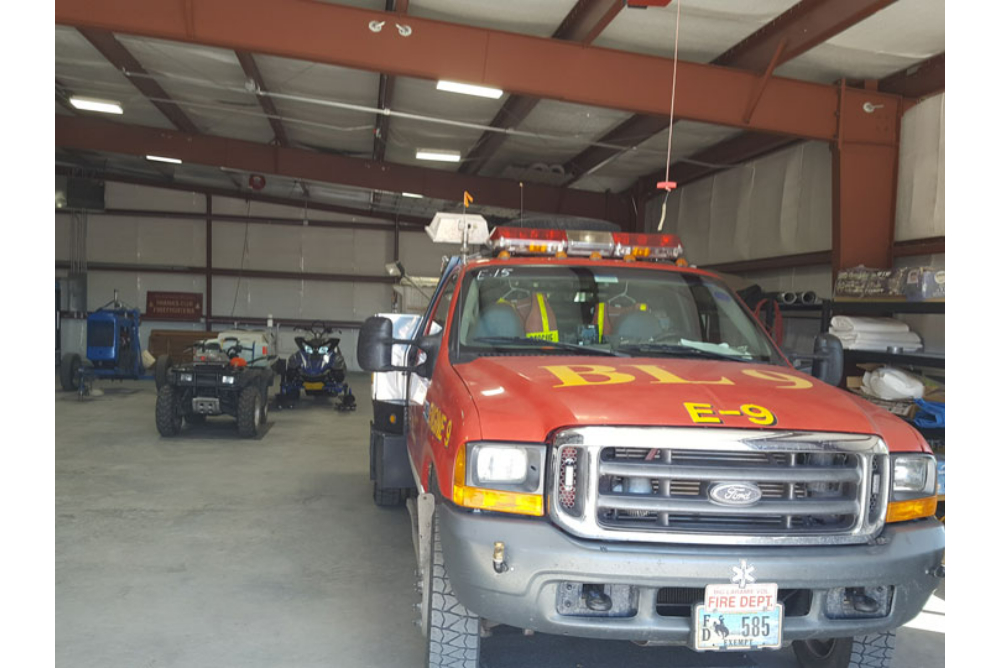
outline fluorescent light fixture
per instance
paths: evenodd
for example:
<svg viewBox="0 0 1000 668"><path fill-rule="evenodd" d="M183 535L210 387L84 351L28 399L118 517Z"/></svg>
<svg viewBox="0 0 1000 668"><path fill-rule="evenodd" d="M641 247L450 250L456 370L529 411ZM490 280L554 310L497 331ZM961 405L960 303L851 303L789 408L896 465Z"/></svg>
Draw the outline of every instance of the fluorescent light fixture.
<svg viewBox="0 0 1000 668"><path fill-rule="evenodd" d="M416 158L422 160L452 162L459 162L461 159L461 153L454 151L450 151L430 149L418 149L416 153Z"/></svg>
<svg viewBox="0 0 1000 668"><path fill-rule="evenodd" d="M151 155L147 155L145 159L152 161L162 162L176 164L182 164L182 161L179 159L167 157Z"/></svg>
<svg viewBox="0 0 1000 668"><path fill-rule="evenodd" d="M423 198L424 196L420 194L405 192L401 192L402 197L413 198Z"/></svg>
<svg viewBox="0 0 1000 668"><path fill-rule="evenodd" d="M482 86L467 84L443 80L437 81L437 89L439 90L494 99L498 99L503 95L504 91L500 89Z"/></svg>
<svg viewBox="0 0 1000 668"><path fill-rule="evenodd" d="M74 96L69 99L70 104L74 107L80 110L122 115L123 109L118 101L103 100L94 98L78 97Z"/></svg>

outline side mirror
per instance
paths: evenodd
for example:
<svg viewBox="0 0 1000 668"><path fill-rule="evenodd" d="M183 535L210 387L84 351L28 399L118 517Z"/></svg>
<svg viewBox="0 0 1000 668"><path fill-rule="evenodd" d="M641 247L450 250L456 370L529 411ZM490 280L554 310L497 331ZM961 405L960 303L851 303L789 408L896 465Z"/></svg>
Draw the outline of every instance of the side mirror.
<svg viewBox="0 0 1000 668"><path fill-rule="evenodd" d="M817 335L814 344L812 371L811 375L826 383L835 386L839 385L844 373L844 358L843 347L840 339L829 333Z"/></svg>
<svg viewBox="0 0 1000 668"><path fill-rule="evenodd" d="M373 316L367 319L362 326L358 339L357 356L359 364L363 370L370 372L403 371L411 371L423 377L430 377L441 343L441 333L420 337L416 340L404 339L394 339L392 321L385 317ZM394 344L411 346L411 354L406 365L398 366L392 364L392 348ZM418 349L425 353L425 360L417 365L416 356Z"/></svg>
<svg viewBox="0 0 1000 668"><path fill-rule="evenodd" d="M392 363L393 328L392 321L387 318L376 316L371 316L364 322L358 337L357 358L362 369L369 372L379 372L393 370Z"/></svg>

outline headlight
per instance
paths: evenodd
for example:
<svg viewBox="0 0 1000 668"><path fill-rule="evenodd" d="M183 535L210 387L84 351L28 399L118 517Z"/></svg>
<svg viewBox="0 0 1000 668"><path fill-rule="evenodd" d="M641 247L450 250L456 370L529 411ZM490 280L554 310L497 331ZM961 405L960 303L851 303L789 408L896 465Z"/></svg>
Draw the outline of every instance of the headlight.
<svg viewBox="0 0 1000 668"><path fill-rule="evenodd" d="M323 346L319 348L319 353L325 355L329 352L329 347L327 346Z"/></svg>
<svg viewBox="0 0 1000 668"><path fill-rule="evenodd" d="M893 500L904 500L912 498L934 495L936 491L936 461L933 456L922 454L918 455L896 455L893 459Z"/></svg>
<svg viewBox="0 0 1000 668"><path fill-rule="evenodd" d="M901 454L892 456L892 490L886 522L897 522L933 516L937 506L937 471L936 460L932 455L922 454Z"/></svg>
<svg viewBox="0 0 1000 668"><path fill-rule="evenodd" d="M453 494L453 501L462 506L480 509L543 516L543 493L545 446L532 444L516 444L480 442L468 444L460 450L456 461Z"/></svg>
<svg viewBox="0 0 1000 668"><path fill-rule="evenodd" d="M304 345L303 347L305 352L308 354L312 354L313 353L313 349L312 347L308 345Z"/></svg>
<svg viewBox="0 0 1000 668"><path fill-rule="evenodd" d="M180 373L179 378L180 382L193 382L193 374L189 373Z"/></svg>
<svg viewBox="0 0 1000 668"><path fill-rule="evenodd" d="M221 380L222 384L230 385L234 384L235 380L235 376L222 376Z"/></svg>

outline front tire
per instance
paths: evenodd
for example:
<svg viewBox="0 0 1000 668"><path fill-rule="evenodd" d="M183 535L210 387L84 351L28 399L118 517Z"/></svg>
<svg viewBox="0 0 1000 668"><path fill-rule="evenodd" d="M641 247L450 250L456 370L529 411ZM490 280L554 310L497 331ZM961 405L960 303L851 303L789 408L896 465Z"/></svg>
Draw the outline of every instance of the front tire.
<svg viewBox="0 0 1000 668"><path fill-rule="evenodd" d="M172 359L167 355L161 355L156 360L154 372L155 385L158 390L167 384L169 369L173 366Z"/></svg>
<svg viewBox="0 0 1000 668"><path fill-rule="evenodd" d="M81 363L80 356L74 353L70 353L63 356L60 366L60 380L61 386L64 391L74 391L78 389L80 381L80 373Z"/></svg>
<svg viewBox="0 0 1000 668"><path fill-rule="evenodd" d="M180 432L183 421L183 413L181 409L180 400L173 385L165 385L157 392L156 411L156 425L161 436L168 437L176 436Z"/></svg>
<svg viewBox="0 0 1000 668"><path fill-rule="evenodd" d="M241 391L238 401L237 416L237 425L240 436L246 438L253 438L258 435L262 421L262 403L261 394L257 387L249 385Z"/></svg>
<svg viewBox="0 0 1000 668"><path fill-rule="evenodd" d="M894 630L886 632L846 638L819 640L793 641L793 649L800 666L804 668L889 668L894 652L896 634Z"/></svg>
<svg viewBox="0 0 1000 668"><path fill-rule="evenodd" d="M426 664L428 668L479 668L480 646L480 621L478 615L469 611L455 597L445 565L440 536L439 515L435 512L432 522L432 545L429 605L426 642Z"/></svg>

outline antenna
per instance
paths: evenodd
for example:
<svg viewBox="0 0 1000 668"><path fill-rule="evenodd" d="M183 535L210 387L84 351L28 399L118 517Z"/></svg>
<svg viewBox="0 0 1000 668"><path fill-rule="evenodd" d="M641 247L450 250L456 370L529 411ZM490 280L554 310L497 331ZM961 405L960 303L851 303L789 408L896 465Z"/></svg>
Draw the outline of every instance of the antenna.
<svg viewBox="0 0 1000 668"><path fill-rule="evenodd" d="M519 223L522 228L523 226L523 216L524 208L523 201L524 189L524 185L523 181L519 181L520 199L520 210Z"/></svg>

